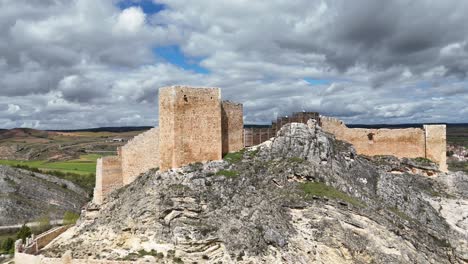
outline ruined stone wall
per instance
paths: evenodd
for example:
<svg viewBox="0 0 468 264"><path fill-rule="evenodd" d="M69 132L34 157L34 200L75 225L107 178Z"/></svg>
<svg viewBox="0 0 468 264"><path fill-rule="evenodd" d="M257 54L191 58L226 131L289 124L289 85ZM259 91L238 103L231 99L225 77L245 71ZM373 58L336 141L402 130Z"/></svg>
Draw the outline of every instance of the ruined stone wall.
<svg viewBox="0 0 468 264"><path fill-rule="evenodd" d="M160 148L160 169L163 170L180 167L195 162L199 162L213 160L220 160L222 156L221 119L220 88L195 88L183 86L172 86L159 89L159 106Z"/></svg>
<svg viewBox="0 0 468 264"><path fill-rule="evenodd" d="M426 158L436 162L440 165L440 170L444 171L448 171L446 159L446 152L447 148L446 143L446 125L424 125L425 134L426 140Z"/></svg>
<svg viewBox="0 0 468 264"><path fill-rule="evenodd" d="M119 155L121 156L123 185L126 185L132 182L141 174L153 168L159 167L159 128L154 128L140 134L135 137L125 145L121 147Z"/></svg>
<svg viewBox="0 0 468 264"><path fill-rule="evenodd" d="M243 108L242 104L235 103L228 101L223 101L221 105L222 125L222 155L226 154L230 152L235 152L240 150L244 148L243 139Z"/></svg>
<svg viewBox="0 0 468 264"><path fill-rule="evenodd" d="M106 195L114 190L119 188L123 186L122 170L121 165L121 161L120 156L109 156L97 159L96 172L96 184L94 190L94 195L93 202L97 204L101 204L105 196Z"/></svg>
<svg viewBox="0 0 468 264"><path fill-rule="evenodd" d="M445 138L445 126L424 125L424 129L418 128L392 129L376 129L354 128L349 128L340 120L333 118L321 116L321 124L324 131L334 134L336 138L353 144L358 153L371 156L378 155L391 155L402 158L402 157L413 158L421 157L428 158L439 164L441 170L446 171L446 162L445 157L446 153Z"/></svg>

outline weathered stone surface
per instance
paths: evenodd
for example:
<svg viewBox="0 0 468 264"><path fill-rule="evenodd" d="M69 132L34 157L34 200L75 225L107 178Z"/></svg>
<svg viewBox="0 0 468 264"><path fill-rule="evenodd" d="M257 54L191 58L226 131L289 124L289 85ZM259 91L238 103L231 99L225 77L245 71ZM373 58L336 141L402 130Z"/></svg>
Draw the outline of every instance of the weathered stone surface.
<svg viewBox="0 0 468 264"><path fill-rule="evenodd" d="M74 258L98 258L115 259L132 257L138 258L137 252L154 250L164 255L160 261L170 264L179 258L186 263L198 262L225 263L461 263L468 261L467 234L468 219L467 190L456 186L466 184L466 175L437 173L430 177L413 173L412 166L419 166L418 171L426 170L414 162L405 162L392 157L369 158L357 155L353 147L324 132L312 121L308 125L292 123L282 127L277 137L243 153L242 160L190 164L180 169L164 172L150 171L142 175L129 185L111 194L109 199L95 215L82 216L78 225L65 233L48 248L45 255L59 257L67 250L72 250ZM335 191L307 194L303 189L312 182L323 182Z"/></svg>
<svg viewBox="0 0 468 264"><path fill-rule="evenodd" d="M88 199L86 191L68 181L53 176L36 173L20 169L13 168L6 166L0 166L0 226L14 225L21 224L25 222L32 222L45 215L49 216L51 220L62 219L65 212L68 211L79 213L82 207Z"/></svg>

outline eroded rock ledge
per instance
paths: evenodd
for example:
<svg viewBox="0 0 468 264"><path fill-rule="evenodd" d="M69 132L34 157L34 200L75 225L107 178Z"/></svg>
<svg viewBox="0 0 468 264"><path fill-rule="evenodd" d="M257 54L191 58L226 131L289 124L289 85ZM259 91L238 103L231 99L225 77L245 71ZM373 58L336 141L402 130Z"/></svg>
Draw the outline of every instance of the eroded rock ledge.
<svg viewBox="0 0 468 264"><path fill-rule="evenodd" d="M81 218L78 225L65 233L45 250L44 255L58 257L70 249L74 258L117 259L142 259L162 263L184 262L190 263L370 263L461 263L468 260L467 232L468 228L468 189L458 187L467 185L467 175L459 173L442 173L431 167L433 177L417 174L429 170L413 161L409 162L390 157L379 157L375 159L359 156L349 144L336 140L311 121L308 125L294 123L284 126L276 137L250 150L229 155L221 162L198 163L167 172L151 171L141 175L135 182L113 193L97 212L90 212ZM402 169L395 173L394 168L413 168L418 170Z"/></svg>

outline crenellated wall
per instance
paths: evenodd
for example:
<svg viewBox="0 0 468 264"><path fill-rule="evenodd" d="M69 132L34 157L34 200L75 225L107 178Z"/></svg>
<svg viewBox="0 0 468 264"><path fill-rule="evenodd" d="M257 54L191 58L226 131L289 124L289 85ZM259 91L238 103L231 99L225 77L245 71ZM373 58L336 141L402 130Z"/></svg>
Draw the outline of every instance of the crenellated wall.
<svg viewBox="0 0 468 264"><path fill-rule="evenodd" d="M159 167L160 158L159 153L159 128L154 128L140 134L135 137L125 145L120 148L119 156L121 156L123 185L126 185L132 182L141 174L153 168Z"/></svg>
<svg viewBox="0 0 468 264"><path fill-rule="evenodd" d="M222 125L222 155L226 154L230 152L236 152L244 148L243 137L243 108L242 104L240 104L228 101L223 101L221 105Z"/></svg>
<svg viewBox="0 0 468 264"><path fill-rule="evenodd" d="M424 129L418 128L392 129L377 129L355 128L348 128L342 121L335 118L321 116L320 119L322 129L327 132L334 134L337 139L351 143L359 154L371 156L378 155L392 155L398 157L416 158L421 157L430 159L439 164L439 169L443 171L447 170L445 155L446 155L445 136L445 125L424 125Z"/></svg>

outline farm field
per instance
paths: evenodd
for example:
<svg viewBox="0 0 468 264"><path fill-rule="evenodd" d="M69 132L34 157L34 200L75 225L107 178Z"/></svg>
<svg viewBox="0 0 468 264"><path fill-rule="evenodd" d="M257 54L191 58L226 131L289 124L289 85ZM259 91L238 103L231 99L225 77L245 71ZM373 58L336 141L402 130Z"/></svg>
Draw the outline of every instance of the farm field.
<svg viewBox="0 0 468 264"><path fill-rule="evenodd" d="M29 161L13 160L0 160L0 165L19 166L26 166L30 168L36 168L46 172L53 171L57 171L65 173L85 174L87 175L95 172L96 168L96 160L103 155L97 154L88 154L84 155L81 155L79 159L76 159L67 161L63 161L49 162L45 160L33 160Z"/></svg>

